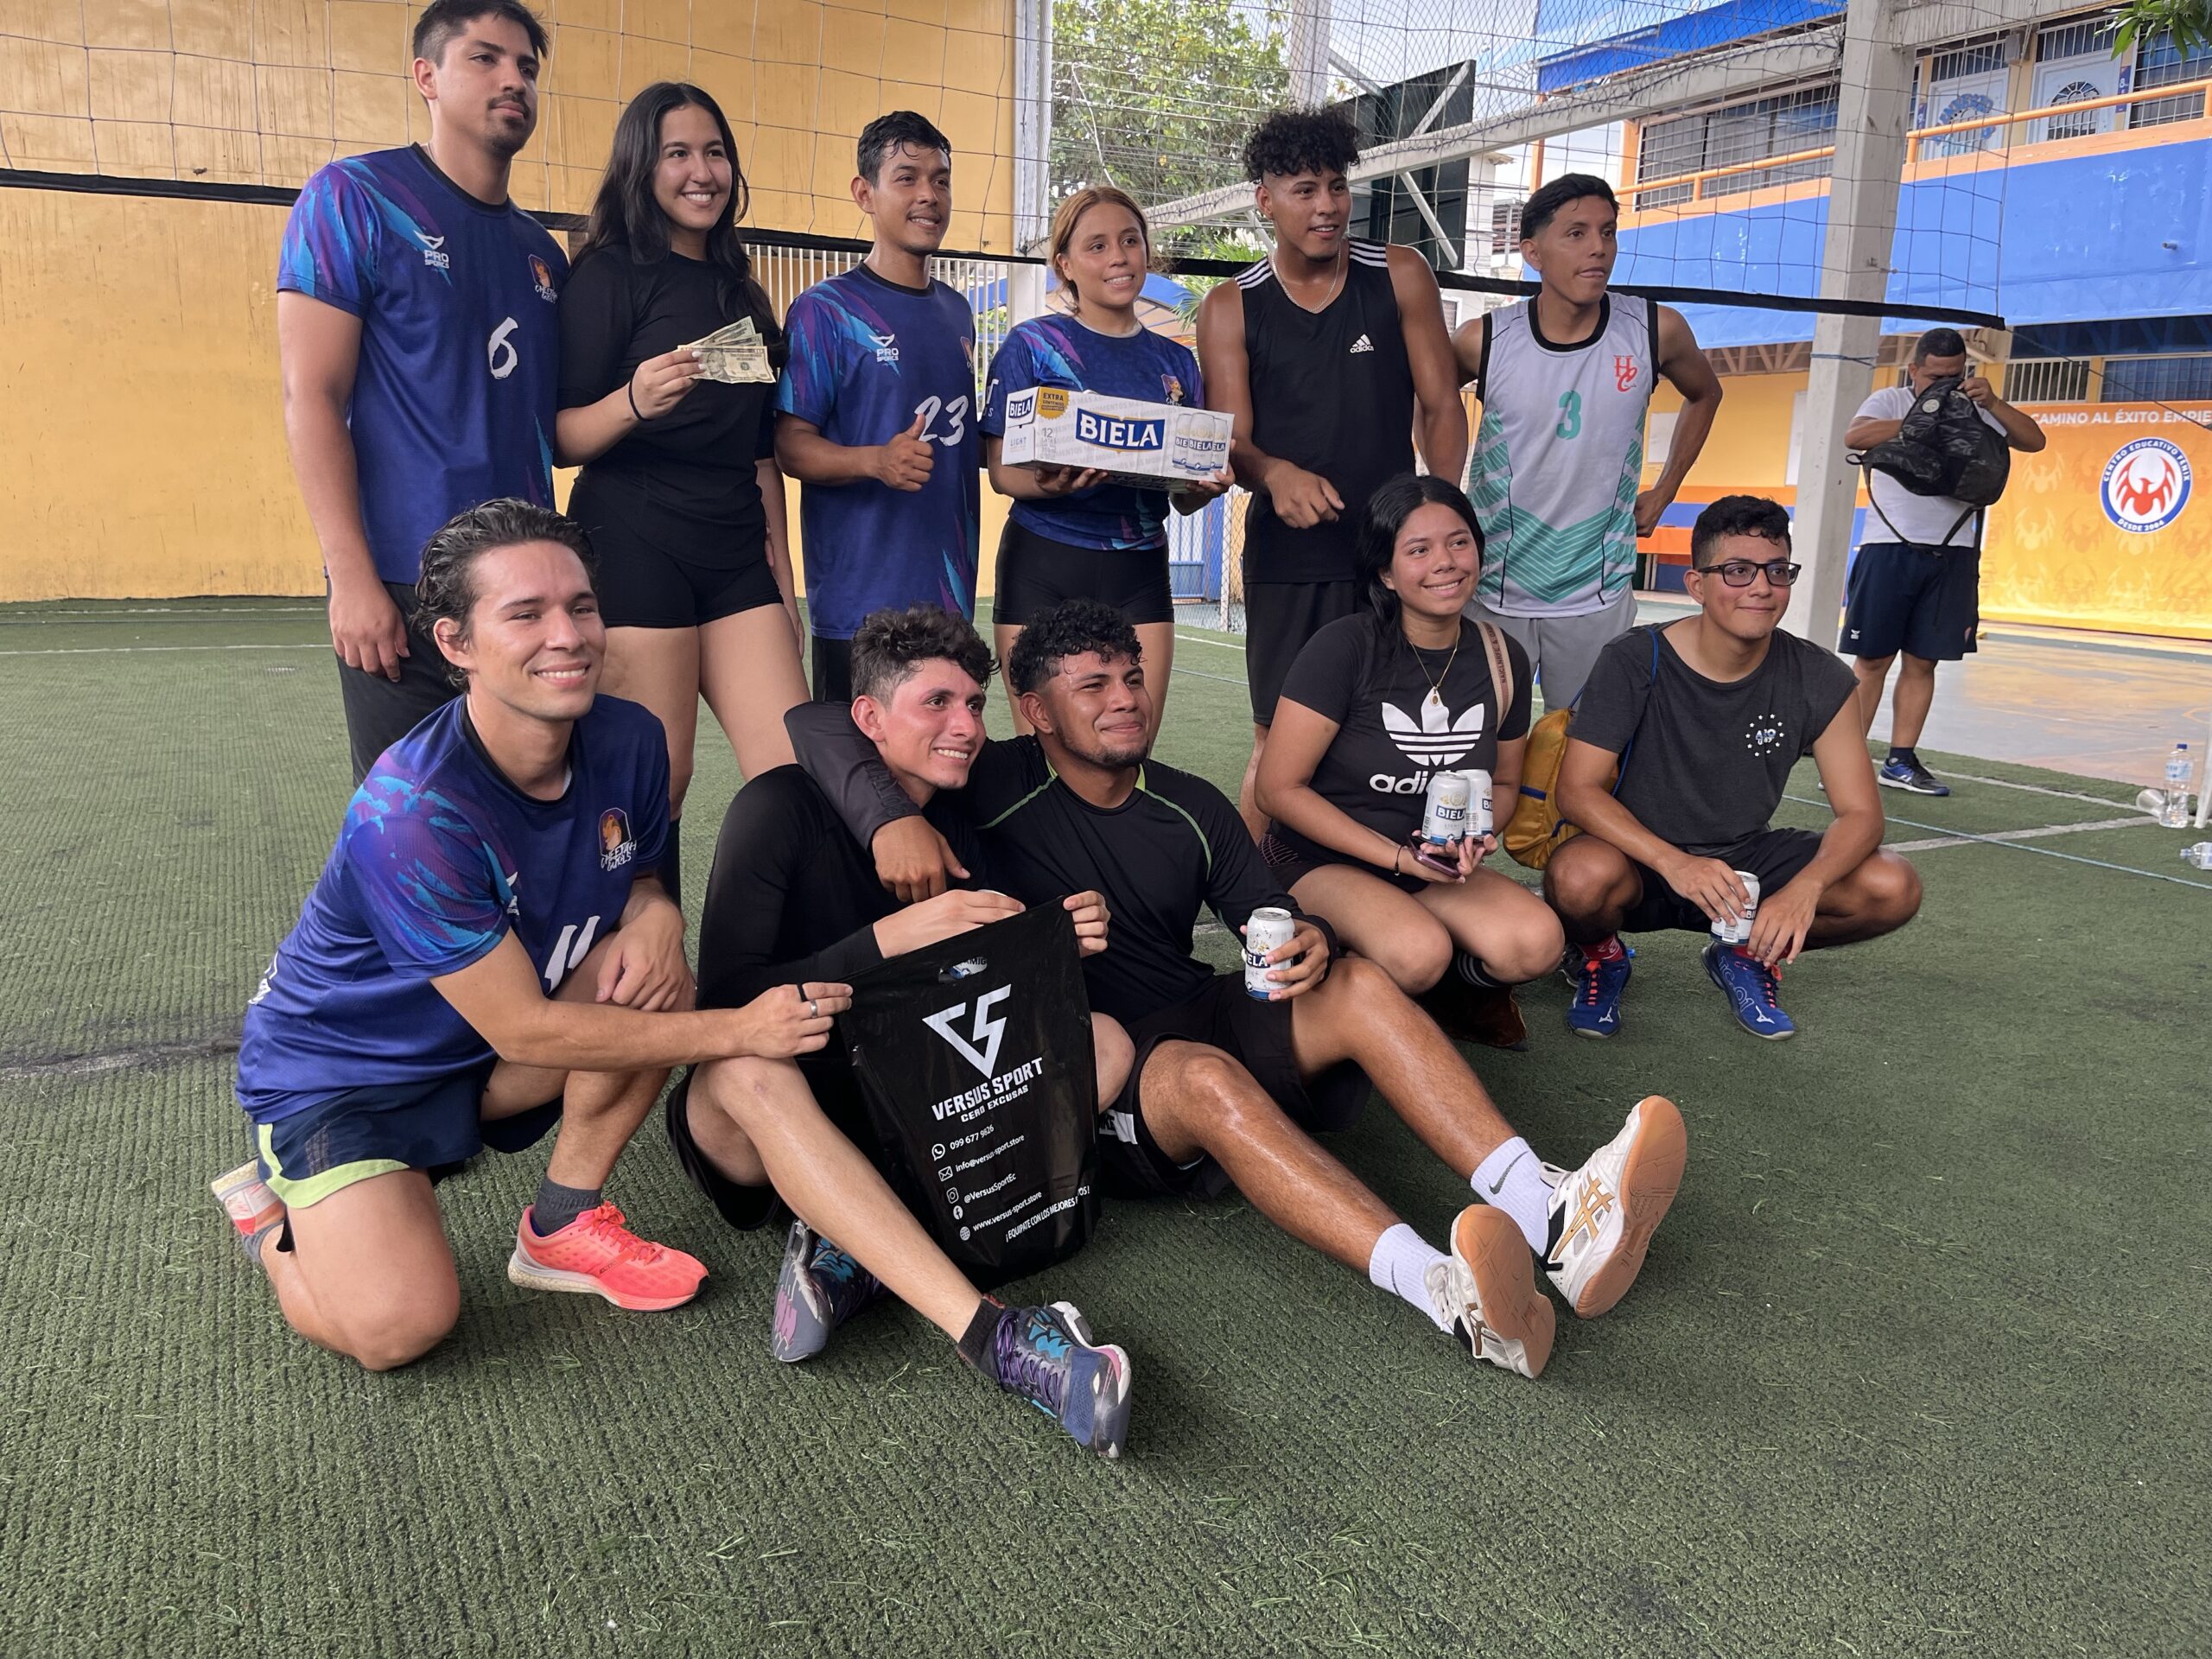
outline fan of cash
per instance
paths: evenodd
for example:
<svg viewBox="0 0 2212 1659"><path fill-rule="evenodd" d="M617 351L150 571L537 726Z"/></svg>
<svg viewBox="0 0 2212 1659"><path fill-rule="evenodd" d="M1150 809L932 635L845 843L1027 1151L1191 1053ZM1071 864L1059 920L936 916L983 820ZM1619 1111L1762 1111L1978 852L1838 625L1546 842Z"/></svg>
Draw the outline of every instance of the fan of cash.
<svg viewBox="0 0 2212 1659"><path fill-rule="evenodd" d="M770 363L766 344L761 340L754 321L748 315L681 348L697 352L701 359L696 378L728 384L772 384L776 378Z"/></svg>

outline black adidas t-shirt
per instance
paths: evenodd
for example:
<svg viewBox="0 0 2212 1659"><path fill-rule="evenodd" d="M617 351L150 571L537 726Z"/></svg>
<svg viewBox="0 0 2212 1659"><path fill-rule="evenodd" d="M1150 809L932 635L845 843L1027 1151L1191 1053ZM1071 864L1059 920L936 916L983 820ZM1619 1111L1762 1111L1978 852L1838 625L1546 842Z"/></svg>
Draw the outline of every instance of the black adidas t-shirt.
<svg viewBox="0 0 2212 1659"><path fill-rule="evenodd" d="M1495 770L1497 743L1525 737L1529 728L1529 661L1522 646L1509 637L1504 641L1513 685L1511 705L1503 713L1478 624L1464 620L1457 652L1417 652L1396 621L1357 613L1325 626L1301 650L1285 680L1281 696L1337 723L1340 728L1316 768L1310 785L1322 797L1361 824L1402 842L1421 826L1429 778L1438 770ZM1308 862L1342 862L1345 857L1277 823L1274 836Z"/></svg>
<svg viewBox="0 0 2212 1659"><path fill-rule="evenodd" d="M1739 682L1716 683L1688 666L1666 636L1670 624L1637 627L1606 645L1593 667L1573 718L1569 736L1618 756L1626 749L1617 798L1651 834L1695 856L1720 854L1768 827L1793 768L1856 691L1852 667L1801 638L1777 630L1763 663Z"/></svg>

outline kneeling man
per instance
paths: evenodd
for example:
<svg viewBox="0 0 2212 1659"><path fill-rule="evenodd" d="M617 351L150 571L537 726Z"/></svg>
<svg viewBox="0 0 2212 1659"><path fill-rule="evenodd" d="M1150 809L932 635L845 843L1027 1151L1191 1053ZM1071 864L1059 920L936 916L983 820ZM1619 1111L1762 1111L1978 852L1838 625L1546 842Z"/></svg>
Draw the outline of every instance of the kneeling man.
<svg viewBox="0 0 2212 1659"><path fill-rule="evenodd" d="M350 802L334 851L246 1011L236 1084L259 1156L213 1185L293 1327L311 1340L379 1370L419 1357L455 1323L460 1290L432 1184L487 1146L518 1152L560 1124L545 1179L518 1227L508 1276L530 1287L594 1294L630 1310L671 1308L694 1297L706 1270L693 1257L637 1238L600 1190L674 1065L737 1053L788 1054L817 1026L779 999L750 1009L694 1013L681 916L655 874L665 842L667 764L661 724L642 707L594 693L606 647L585 534L572 520L525 502L502 499L459 514L425 548L418 590L422 616L466 690L382 753Z"/></svg>
<svg viewBox="0 0 2212 1659"><path fill-rule="evenodd" d="M1603 651L1576 708L1556 785L1561 816L1586 831L1558 848L1546 869L1545 894L1561 917L1570 944L1567 974L1577 990L1567 1022L1576 1034L1604 1039L1616 1033L1630 962L1619 932L1678 929L1699 932L1754 912L1745 943L1708 942L1703 962L1745 1030L1765 1039L1789 1038L1796 1027L1777 1002L1781 969L1804 950L1872 939L1904 925L1919 909L1921 882L1909 861L1878 849L1885 824L1847 664L1778 627L1800 567L1789 561L1790 522L1782 506L1759 497L1726 496L1706 507L1694 526L1688 591L1701 607L1697 615L1631 631ZM1807 752L1814 756L1835 819L1824 832L1770 827L1794 764ZM1741 877L1757 878L1756 899Z"/></svg>
<svg viewBox="0 0 2212 1659"><path fill-rule="evenodd" d="M781 1199L800 1219L789 1234L772 1314L771 1352L787 1363L819 1353L836 1325L886 1288L941 1329L987 1379L1042 1408L1082 1445L1106 1458L1120 1454L1129 1416L1132 1369L1122 1348L1093 1343L1081 1313L1069 1303L1007 1307L976 1290L895 1194L843 1041L823 1023L798 1060L733 1058L700 1067L670 1099L666 1122L679 1163L733 1227L760 1227ZM849 976L882 961L1020 912L1022 905L996 891L954 889L904 908L879 886L870 862L817 783L795 766L753 779L733 800L721 829L701 931L701 1002L710 1007L753 1001L804 1009L849 1003ZM852 704L834 709L841 724L858 723L902 803L963 834L937 797L963 786L981 744L989 652L967 620L931 606L871 613L851 641ZM1117 1091L1128 1068L1129 1039L1111 1020L1093 1016L1101 1098ZM1097 893L1048 895L1074 913L1079 948L1090 954L1105 949L1107 914ZM966 870L986 871L969 836Z"/></svg>

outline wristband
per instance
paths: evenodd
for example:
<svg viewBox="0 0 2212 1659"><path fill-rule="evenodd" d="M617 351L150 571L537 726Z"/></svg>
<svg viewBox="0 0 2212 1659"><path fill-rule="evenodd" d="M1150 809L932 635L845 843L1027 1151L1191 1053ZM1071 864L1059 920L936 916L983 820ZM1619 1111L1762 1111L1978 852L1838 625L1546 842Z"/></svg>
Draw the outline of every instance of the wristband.
<svg viewBox="0 0 2212 1659"><path fill-rule="evenodd" d="M626 384L626 394L634 418L639 423L646 423L646 419L639 409L635 400L633 382Z"/></svg>

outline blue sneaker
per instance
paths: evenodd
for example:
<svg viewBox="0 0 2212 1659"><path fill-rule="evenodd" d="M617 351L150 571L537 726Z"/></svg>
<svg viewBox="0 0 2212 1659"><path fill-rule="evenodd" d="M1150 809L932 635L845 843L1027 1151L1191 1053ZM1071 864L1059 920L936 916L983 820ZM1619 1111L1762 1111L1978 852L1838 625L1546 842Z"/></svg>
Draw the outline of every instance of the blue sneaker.
<svg viewBox="0 0 2212 1659"><path fill-rule="evenodd" d="M1596 957L1588 948L1569 945L1567 959L1561 970L1576 993L1566 1015L1568 1029L1575 1035L1601 1039L1611 1037L1621 1028L1620 1000L1631 972L1632 949L1624 946L1621 956L1609 959Z"/></svg>
<svg viewBox="0 0 2212 1659"><path fill-rule="evenodd" d="M1009 1307L1001 1317L994 1339L991 1361L995 1378L1005 1389L1029 1401L1057 1421L1079 1444L1109 1459L1120 1457L1129 1420L1133 1370L1128 1354L1116 1345L1092 1344L1090 1328L1075 1306L1063 1302L1046 1306Z"/></svg>
<svg viewBox="0 0 2212 1659"><path fill-rule="evenodd" d="M1785 1039L1796 1034L1795 1024L1778 1005L1779 971L1769 969L1735 946L1725 946L1714 940L1705 947L1702 957L1709 977L1729 998L1739 1025L1751 1035L1770 1040Z"/></svg>
<svg viewBox="0 0 2212 1659"><path fill-rule="evenodd" d="M855 1313L885 1293L877 1279L832 1242L812 1233L803 1223L794 1221L789 1234L776 1289L772 1317L771 1350L773 1358L786 1363L803 1361L823 1351L831 1332Z"/></svg>
<svg viewBox="0 0 2212 1659"><path fill-rule="evenodd" d="M1878 780L1882 785L1932 797L1948 797L1952 791L1915 759L1902 759L1892 757L1885 761L1878 772Z"/></svg>

